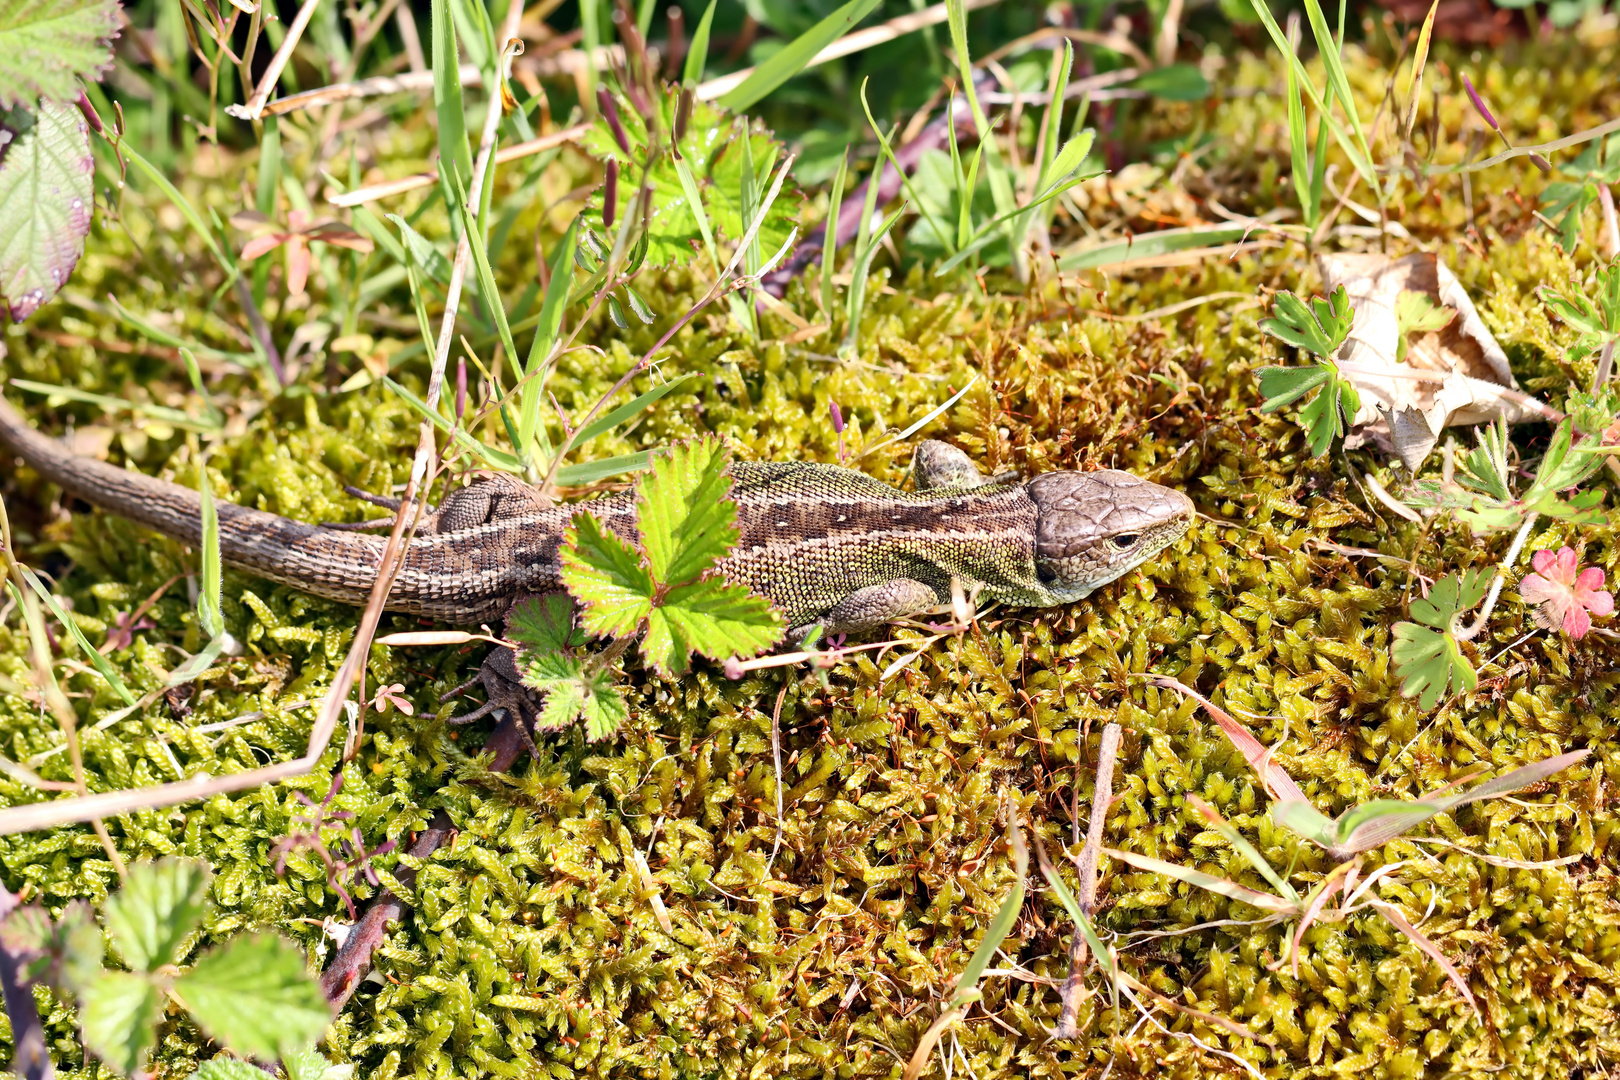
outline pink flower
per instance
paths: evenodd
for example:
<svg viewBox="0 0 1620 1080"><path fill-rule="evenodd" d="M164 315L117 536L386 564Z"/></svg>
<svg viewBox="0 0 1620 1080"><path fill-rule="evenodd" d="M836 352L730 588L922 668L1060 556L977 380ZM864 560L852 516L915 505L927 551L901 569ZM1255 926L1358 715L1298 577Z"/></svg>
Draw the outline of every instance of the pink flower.
<svg viewBox="0 0 1620 1080"><path fill-rule="evenodd" d="M1578 560L1574 550L1566 546L1557 551L1537 551L1531 559L1535 572L1525 576L1520 583L1520 593L1524 600L1538 605L1533 616L1538 625L1549 630L1561 629L1573 639L1581 639L1591 628L1591 616L1608 617L1614 610L1614 597L1602 589L1606 578L1602 569L1593 566L1577 572Z"/></svg>

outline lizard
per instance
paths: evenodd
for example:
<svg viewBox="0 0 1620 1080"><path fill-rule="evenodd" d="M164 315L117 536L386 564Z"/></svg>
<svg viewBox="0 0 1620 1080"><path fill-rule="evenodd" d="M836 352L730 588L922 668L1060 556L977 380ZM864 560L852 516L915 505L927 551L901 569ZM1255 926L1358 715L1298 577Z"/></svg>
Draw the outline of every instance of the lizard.
<svg viewBox="0 0 1620 1080"><path fill-rule="evenodd" d="M723 576L769 599L798 637L818 624L826 634L860 633L949 603L954 581L981 598L1021 607L1054 607L1075 602L1151 558L1182 536L1192 524L1194 504L1182 493L1119 470L1048 471L1024 481L1015 475L985 477L965 452L938 440L924 440L913 453L914 492L898 489L854 469L807 462L734 462L730 467L741 540L716 567ZM576 513L589 513L625 540L635 541L635 496L628 490L577 503L557 504L514 476L496 473L449 491L411 539L385 608L466 626L499 620L519 597L562 589L559 561L565 530ZM350 528L306 523L223 501L216 506L221 559L239 570L316 595L358 606L366 604L381 562L385 540ZM78 455L38 432L0 396L0 445L71 496L194 546L201 543L201 497L196 490ZM522 706L509 649L495 649L481 677L490 699L476 714Z"/></svg>

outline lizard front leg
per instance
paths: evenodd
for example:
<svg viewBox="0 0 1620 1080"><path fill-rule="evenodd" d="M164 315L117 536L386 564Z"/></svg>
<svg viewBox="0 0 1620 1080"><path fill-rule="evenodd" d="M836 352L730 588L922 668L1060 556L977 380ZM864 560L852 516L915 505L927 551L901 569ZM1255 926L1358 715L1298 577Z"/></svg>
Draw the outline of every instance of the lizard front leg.
<svg viewBox="0 0 1620 1080"><path fill-rule="evenodd" d="M869 630L938 606L941 601L933 587L914 579L899 578L856 590L838 603L820 621L825 633L834 634ZM796 628L794 634L802 637L809 627Z"/></svg>

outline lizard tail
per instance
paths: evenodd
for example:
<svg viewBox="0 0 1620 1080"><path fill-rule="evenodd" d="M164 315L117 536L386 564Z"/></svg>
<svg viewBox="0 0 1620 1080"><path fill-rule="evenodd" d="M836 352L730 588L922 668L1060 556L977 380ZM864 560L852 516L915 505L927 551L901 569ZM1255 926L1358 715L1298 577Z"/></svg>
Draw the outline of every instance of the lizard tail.
<svg viewBox="0 0 1620 1080"><path fill-rule="evenodd" d="M221 553L224 562L271 580L342 602L364 605L369 590L355 584L374 579L384 543L380 538L321 528L257 510L223 502L217 504ZM201 500L198 491L74 454L57 441L35 432L22 415L0 395L0 446L25 461L44 479L95 506L197 547L201 542Z"/></svg>

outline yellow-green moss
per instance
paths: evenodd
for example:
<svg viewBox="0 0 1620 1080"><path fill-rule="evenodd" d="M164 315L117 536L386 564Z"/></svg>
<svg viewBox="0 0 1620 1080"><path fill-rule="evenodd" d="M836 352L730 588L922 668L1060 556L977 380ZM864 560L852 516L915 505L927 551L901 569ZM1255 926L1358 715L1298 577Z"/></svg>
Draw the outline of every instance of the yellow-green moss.
<svg viewBox="0 0 1620 1080"><path fill-rule="evenodd" d="M1456 847L1397 841L1373 858L1406 861L1389 888L1467 975L1481 1009L1471 1013L1435 966L1375 916L1311 929L1298 972L1276 966L1283 930L1234 924L1254 911L1153 875L1104 864L1102 926L1118 934L1222 924L1133 944L1122 963L1157 992L1248 1025L1266 1044L1162 1012L1156 1019L1277 1077L1570 1076L1620 1063L1620 898L1614 645L1539 635L1511 598L1469 651L1482 666L1480 692L1427 716L1399 695L1386 650L1409 580L1397 566L1317 548L1313 538L1409 557L1426 575L1491 562L1505 546L1449 524L1425 530L1368 503L1338 457L1313 461L1290 420L1256 414L1252 370L1276 358L1251 303L1213 302L1158 321L1119 319L1198 295L1312 285L1304 250L1286 245L1223 261L999 296L914 273L871 292L859 362L837 362L825 337L785 345L791 326L765 315L768 345L753 345L712 314L677 335L666 369L701 371L630 432L587 448L598 457L716 430L748 457L836 458L826 402L839 402L857 449L918 418L977 372L982 381L937 428L996 468L1123 467L1187 489L1204 518L1172 552L1069 610L994 613L880 681L887 657L792 681L782 717L785 807L779 855L769 731L781 673L730 683L709 669L672 684L633 674L632 719L622 739L589 746L576 733L542 741L543 760L492 776L472 758L483 731L448 727L437 695L470 676L478 650L373 648L370 685L404 682L417 713L372 715L338 803L373 846L448 810L460 833L421 869L413 915L378 954L382 985L363 988L333 1026L328 1050L366 1077L896 1076L1010 887L999 804L1009 794L1050 850L1072 839L1071 807L1088 805L1099 725L1126 726L1106 843L1264 885L1184 801L1190 793L1212 802L1274 862L1313 880L1330 862L1273 827L1255 775L1201 712L1141 677L1166 672L1213 693L1263 740L1322 810L1396 796L1588 745L1594 756L1535 792L1472 806L1419 831ZM252 767L301 753L317 701L350 641L352 610L229 573L224 616L248 652L207 677L186 721L158 702L128 717L99 678L68 664L93 789L106 790ZM376 389L274 399L210 454L215 493L310 521L362 516L341 485L386 489L409 461L416 420L399 402ZM325 793L337 749L306 780L107 822L126 859L184 852L216 867L214 936L269 926L328 956L319 923L344 911L313 857L295 854L279 879L267 853L300 808L291 792ZM1529 170L1505 167L1472 178L1478 237L1465 236L1458 184L1407 197L1398 217L1458 270L1528 386L1554 399L1591 370L1566 371L1534 288L1591 272L1591 244L1565 257L1506 194ZM1150 1025L1119 1033L1103 995L1082 1005L1083 1041L1048 1043L1059 1002L1054 986L992 976L980 1009L945 1040L976 1077L1231 1075L1233 1065ZM183 548L101 515L47 513L26 473L3 489L24 551L56 569L91 640L192 562ZM208 303L209 267L179 225L129 193L122 226L101 221L71 291L120 301L220 350L246 347ZM6 374L182 406L184 375L160 356L98 350L65 337L140 342L96 302L60 302L7 333ZM1279 100L1240 94L1211 107L1167 106L1149 122L1181 135L1198 123L1217 146L1176 191L1256 212L1290 201ZM1617 111L1612 46L1465 62L1519 141L1544 138ZM104 896L115 874L84 827L0 839L0 871L49 905ZM147 613L156 626L112 659L135 692L151 692L197 637L184 584L175 584ZM561 406L580 412L655 338L598 326L555 380ZM69 777L59 731L23 698L0 697L0 751L56 781ZM1008 957L1048 980L1062 978L1071 927L1047 896L1033 894L1005 947ZM200 453L196 438L119 422L114 454L191 483ZM1584 544L1583 562L1620 570L1613 516L1605 529L1543 528L1532 545ZM163 1028L160 1072L180 1076L211 1049L183 1021ZM64 1075L87 1077L69 1011L50 1002L48 1025ZM670 272L642 288L665 319L692 299L692 282ZM29 678L15 613L0 618L0 676ZM1235 57L1220 81L1243 91L1278 84L1275 67ZM663 934L635 869L633 852L645 852L675 931ZM408 325L397 289L358 328ZM864 457L861 467L898 482L906 447ZM534 256L514 241L502 280L529 273ZM248 167L237 161L212 189L221 209ZM227 375L221 393L259 401L252 379ZM1449 138L1470 114L1448 97L1441 117ZM40 797L8 775L0 803ZM50 415L100 426L96 411L74 405ZM211 733L196 728L252 713L263 718ZM1572 855L1581 860L1537 870L1514 866ZM814 305L798 290L788 301L814 321Z"/></svg>

